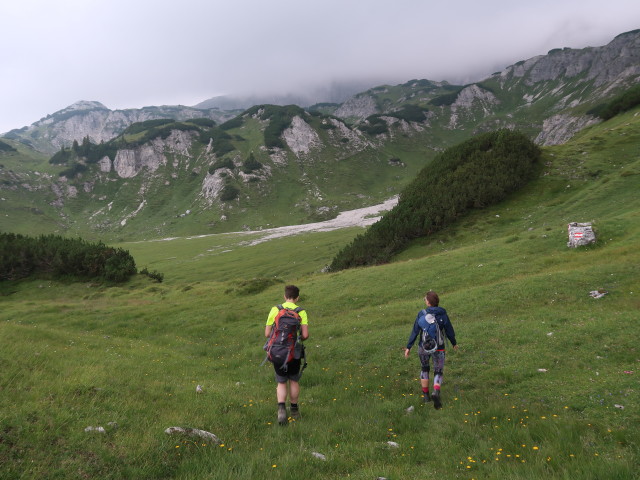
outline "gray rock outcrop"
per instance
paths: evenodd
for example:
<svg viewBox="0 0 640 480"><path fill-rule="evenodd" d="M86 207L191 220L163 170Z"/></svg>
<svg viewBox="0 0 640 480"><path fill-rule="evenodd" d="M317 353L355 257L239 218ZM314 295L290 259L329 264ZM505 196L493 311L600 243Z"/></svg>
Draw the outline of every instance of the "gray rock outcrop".
<svg viewBox="0 0 640 480"><path fill-rule="evenodd" d="M308 154L314 147L318 147L321 143L318 135L300 116L296 116L292 119L291 126L284 131L282 135L283 139L294 154L299 157L303 154Z"/></svg>
<svg viewBox="0 0 640 480"><path fill-rule="evenodd" d="M165 155L166 150L175 153L187 156L192 142L190 133L183 131L173 130L169 136L165 139L157 138L134 149L121 149L117 151L116 156L113 162L113 168L121 178L130 178L136 176L141 170L146 169L153 174L160 166L167 164L167 159ZM101 170L106 163L104 157L101 161Z"/></svg>
<svg viewBox="0 0 640 480"><path fill-rule="evenodd" d="M344 118L353 118L363 120L368 117L379 112L375 99L371 95L363 94L351 98L342 104L334 113L337 117Z"/></svg>
<svg viewBox="0 0 640 480"><path fill-rule="evenodd" d="M634 31L619 35L606 46L580 49L572 49L568 48L551 50L548 55L534 57L524 62L520 62L505 69L499 76L503 79L522 77L526 85L531 86L544 81L554 81L562 78L572 79L580 76L580 82L594 82L594 86L598 87L615 81L621 77L627 78L631 82L640 76L640 31Z"/></svg>
<svg viewBox="0 0 640 480"><path fill-rule="evenodd" d="M535 144L546 146L563 144L576 134L579 131L586 127L599 122L597 118L587 115L580 117L573 116L565 114L559 114L548 118L543 121L543 126L541 131L535 139Z"/></svg>

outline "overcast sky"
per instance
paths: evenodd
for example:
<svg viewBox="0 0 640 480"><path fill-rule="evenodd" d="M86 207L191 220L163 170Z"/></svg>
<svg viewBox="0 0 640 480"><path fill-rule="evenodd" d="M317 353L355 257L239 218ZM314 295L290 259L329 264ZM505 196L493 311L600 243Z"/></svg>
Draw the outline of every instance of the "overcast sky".
<svg viewBox="0 0 640 480"><path fill-rule="evenodd" d="M336 82L371 80L373 85L402 83L415 78L462 83L481 79L516 62L562 47L580 48L605 45L620 33L640 28L640 0L460 0L456 2L423 0L179 0L3 0L0 4L0 132L26 126L79 100L97 100L112 109L135 108L151 105L194 105L214 96L228 94L299 93Z"/></svg>

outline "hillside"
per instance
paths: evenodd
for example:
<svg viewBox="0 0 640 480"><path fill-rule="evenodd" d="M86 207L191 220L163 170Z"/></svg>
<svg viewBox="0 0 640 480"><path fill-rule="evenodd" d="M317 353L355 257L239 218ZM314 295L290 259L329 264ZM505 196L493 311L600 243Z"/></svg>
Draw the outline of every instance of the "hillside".
<svg viewBox="0 0 640 480"><path fill-rule="evenodd" d="M161 285L141 276L122 287L40 281L0 282L2 308L0 364L0 461L4 478L45 478L49 477L254 479L259 478L515 478L629 479L636 477L639 462L638 399L640 256L640 112L638 108L586 129L564 145L543 147L544 171L523 189L500 204L465 215L452 227L417 242L386 265L325 274L318 272L361 228L284 238L249 246L246 235L226 235L121 244L143 265L166 273ZM309 364L301 383L301 420L283 428L276 424L273 377L269 367L261 367L264 326L269 307L280 300L284 283L298 283L310 319ZM402 351L426 289L438 290L456 329L460 351L447 351L442 411L419 403L418 359L405 360ZM567 249L567 222L593 221L598 240L594 246ZM163 433L171 426L199 428L216 434L219 443ZM595 289L607 292L601 299L589 296ZM438 439L439 455L433 455L433 437Z"/></svg>
<svg viewBox="0 0 640 480"><path fill-rule="evenodd" d="M150 107L141 110L112 112L97 102L80 102L27 128L12 132L2 140L9 150L0 150L0 190L4 217L0 217L0 229L22 233L58 233L108 239L142 239L260 229L318 221L335 217L338 212L379 203L397 194L436 154L477 134L503 128L518 129L540 145L562 144L582 129L600 120L589 112L638 82L640 75L640 30L619 35L605 46L580 49L558 49L515 64L475 84L458 86L424 79L393 86L380 86L361 93L341 104L322 103L305 109L295 106L258 105L241 112L173 107ZM37 149L56 153L49 163Z"/></svg>

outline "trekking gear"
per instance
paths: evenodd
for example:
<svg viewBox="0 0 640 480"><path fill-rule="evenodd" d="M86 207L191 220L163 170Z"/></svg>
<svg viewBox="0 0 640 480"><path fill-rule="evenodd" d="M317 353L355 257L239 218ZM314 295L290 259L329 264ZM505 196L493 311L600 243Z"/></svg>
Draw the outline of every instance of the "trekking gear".
<svg viewBox="0 0 640 480"><path fill-rule="evenodd" d="M284 425L286 424L288 419L287 415L286 406L283 404L279 404L278 407L278 421L280 425Z"/></svg>
<svg viewBox="0 0 640 480"><path fill-rule="evenodd" d="M275 318L271 335L267 340L263 348L267 353L267 359L279 367L286 371L287 365L291 360L305 358L304 346L300 337L301 325L301 318L299 314L304 309L300 307L293 309L277 305L278 312ZM306 367L306 359L303 367Z"/></svg>
<svg viewBox="0 0 640 480"><path fill-rule="evenodd" d="M300 413L298 404L291 404L290 409L290 414L292 419L296 420L300 419Z"/></svg>
<svg viewBox="0 0 640 480"><path fill-rule="evenodd" d="M428 392L424 392L423 395L423 403L428 403L432 401L432 397L430 393Z"/></svg>
<svg viewBox="0 0 640 480"><path fill-rule="evenodd" d="M422 347L425 353L430 354L434 353L438 348L439 346L444 344L444 338L440 323L433 314L427 313L426 309L421 311L424 314L427 327L422 329L421 342Z"/></svg>
<svg viewBox="0 0 640 480"><path fill-rule="evenodd" d="M434 407L435 409L439 409L442 407L442 403L440 397L440 392L437 388L433 393L432 398L434 403Z"/></svg>

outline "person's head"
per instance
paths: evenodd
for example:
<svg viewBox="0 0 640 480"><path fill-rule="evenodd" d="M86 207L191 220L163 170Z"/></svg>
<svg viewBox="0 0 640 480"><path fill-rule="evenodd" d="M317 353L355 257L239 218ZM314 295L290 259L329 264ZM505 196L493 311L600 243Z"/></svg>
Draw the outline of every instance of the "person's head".
<svg viewBox="0 0 640 480"><path fill-rule="evenodd" d="M286 285L284 293L285 299L290 300L294 300L299 298L299 289L297 286L293 285Z"/></svg>
<svg viewBox="0 0 640 480"><path fill-rule="evenodd" d="M427 302L430 306L434 306L435 307L439 305L439 298L436 292L432 291L428 291L430 292L427 292L424 298L425 302Z"/></svg>

